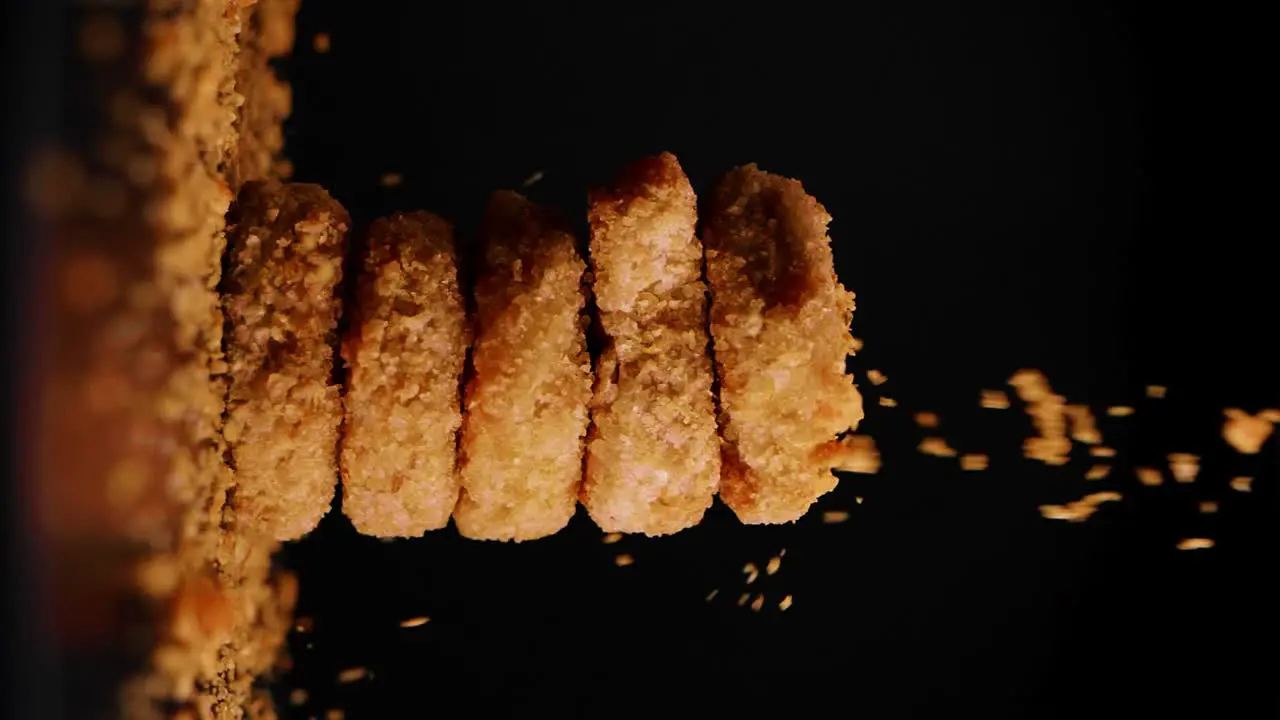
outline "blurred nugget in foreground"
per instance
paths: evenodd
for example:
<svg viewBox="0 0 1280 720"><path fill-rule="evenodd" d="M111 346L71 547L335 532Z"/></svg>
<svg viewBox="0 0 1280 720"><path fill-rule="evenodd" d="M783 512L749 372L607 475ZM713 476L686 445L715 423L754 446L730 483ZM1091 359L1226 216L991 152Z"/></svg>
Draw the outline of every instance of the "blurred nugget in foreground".
<svg viewBox="0 0 1280 720"><path fill-rule="evenodd" d="M712 391L712 369L706 325L707 293L702 278L702 245L695 235L696 199L688 180L673 154L665 154L635 163L625 173L614 190L592 192L588 214L595 296L607 342L597 367L582 502L602 530L663 535L696 525L712 502L719 483L720 453Z"/></svg>
<svg viewBox="0 0 1280 720"><path fill-rule="evenodd" d="M576 508L591 389L590 360L586 350L583 276L586 266L575 248L574 239L543 210L516 193L505 191L492 195L481 229L484 256L475 287L476 333L471 376L466 385L459 458L462 492L453 517L460 533L469 538L520 541L551 535L567 525Z"/></svg>
<svg viewBox="0 0 1280 720"><path fill-rule="evenodd" d="M336 291L342 277L342 263L350 221L347 212L318 185L251 182L241 191L230 232L230 268L222 301L232 330L226 341L230 380L225 438L231 450L237 477L233 500L240 517L278 540L296 539L309 532L329 509L336 478L336 448L342 411L339 388L331 382L334 334L342 305Z"/></svg>
<svg viewBox="0 0 1280 720"><path fill-rule="evenodd" d="M780 523L797 520L818 497L836 487L832 469L844 467L849 450L836 437L857 425L863 416L862 399L844 365L855 344L849 331L855 297L837 282L826 227L831 217L796 181L760 171L754 164L731 170L716 189L707 218L705 234L707 273L712 296L710 325L719 377L724 451L721 497L745 524Z"/></svg>
<svg viewBox="0 0 1280 720"><path fill-rule="evenodd" d="M342 444L343 510L360 533L385 537L411 537L446 526L457 499L456 444L461 418L459 385L470 337L463 297L459 290L453 230L447 222L431 213L415 211L379 220L371 225L350 329L343 345L343 357L349 368L346 398L346 422Z"/></svg>

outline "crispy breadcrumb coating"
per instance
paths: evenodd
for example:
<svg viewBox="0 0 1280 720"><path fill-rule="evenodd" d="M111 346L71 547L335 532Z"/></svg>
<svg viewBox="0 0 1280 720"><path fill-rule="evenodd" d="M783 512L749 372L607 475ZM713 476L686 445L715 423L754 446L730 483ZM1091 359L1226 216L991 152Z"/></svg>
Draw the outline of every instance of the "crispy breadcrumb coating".
<svg viewBox="0 0 1280 720"><path fill-rule="evenodd" d="M516 193L505 191L492 195L481 230L485 253L475 288L476 336L470 377L466 385L459 457L462 491L453 517L460 533L469 538L520 541L551 535L565 526L574 513L582 472L582 456L591 386L590 360L586 350L583 277L586 267L575 247L574 239L543 210Z"/></svg>
<svg viewBox="0 0 1280 720"><path fill-rule="evenodd" d="M233 502L242 522L253 524L278 540L293 540L309 532L329 509L337 474L337 436L342 417L340 388L332 382L334 334L342 305L338 293L350 219L346 211L319 186L268 182L247 183L238 200L231 235L230 275L227 279L224 303L232 331L227 343L231 378L225 436L232 453L237 475Z"/></svg>
<svg viewBox="0 0 1280 720"><path fill-rule="evenodd" d="M597 366L581 501L602 531L665 535L696 525L712 502L720 478L720 452L712 390L713 374L706 323L707 293L702 278L702 245L695 235L696 201L691 185L674 156L668 153L639 161L625 171L614 189L592 192L589 202L590 244L596 302L607 344Z"/></svg>
<svg viewBox="0 0 1280 720"><path fill-rule="evenodd" d="M456 445L461 419L459 385L470 337L464 300L459 290L453 230L447 222L432 213L414 212L379 220L370 227L353 320L343 346L343 357L349 368L345 401L346 419L342 443L343 511L360 533L386 537L411 537L446 526L457 500Z"/></svg>
<svg viewBox="0 0 1280 720"><path fill-rule="evenodd" d="M712 201L705 234L707 273L712 295L711 330L719 379L724 445L721 497L744 523L781 523L797 520L819 496L835 488L836 436L856 426L863 416L862 399L844 365L854 346L849 328L854 308L854 295L843 288L835 276L827 226L831 217L796 181L763 172L751 164L731 171L721 182Z"/></svg>

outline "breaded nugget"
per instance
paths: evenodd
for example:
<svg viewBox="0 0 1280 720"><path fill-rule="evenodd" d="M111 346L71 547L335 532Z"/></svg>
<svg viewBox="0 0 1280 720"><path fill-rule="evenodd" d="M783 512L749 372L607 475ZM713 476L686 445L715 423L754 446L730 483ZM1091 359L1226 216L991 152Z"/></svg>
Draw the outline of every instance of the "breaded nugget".
<svg viewBox="0 0 1280 720"><path fill-rule="evenodd" d="M697 524L711 504L720 480L720 453L712 385L713 375L706 322L707 292L702 278L702 245L695 235L696 202L692 187L673 154L643 159L627 169L614 189L592 192L589 202L590 244L596 302L607 343L597 366L581 502L603 531L667 535Z"/></svg>
<svg viewBox="0 0 1280 720"><path fill-rule="evenodd" d="M258 181L246 184L239 197L230 237L230 273L226 279L223 302L232 331L226 342L230 376L227 422L224 433L237 471L233 502L241 520L280 540L296 539L309 532L329 509L337 476L337 443L342 411L339 387L332 382L334 335L342 304L338 293L350 219L346 211L319 186Z"/></svg>
<svg viewBox="0 0 1280 720"><path fill-rule="evenodd" d="M461 418L459 385L470 337L465 304L459 290L453 231L447 222L428 212L399 214L372 223L355 307L342 355L349 368L345 400L346 418L342 444L343 510L360 533L386 537L409 537L446 526L457 500L456 444Z"/></svg>
<svg viewBox="0 0 1280 720"><path fill-rule="evenodd" d="M453 517L460 533L469 538L520 541L551 535L565 526L574 513L582 472L582 456L591 386L590 360L586 350L583 277L586 267L571 236L544 211L515 192L502 191L491 197L481 229L484 257L475 288L476 332L471 375L466 385L459 457L462 491Z"/></svg>
<svg viewBox="0 0 1280 720"><path fill-rule="evenodd" d="M855 296L842 287L835 276L827 226L831 216L797 181L762 172L753 164L729 172L715 191L705 231L707 272L712 296L710 324L719 379L724 445L721 497L744 523L781 523L797 520L818 497L836 487L832 467L839 467L844 453L835 437L856 426L863 416L862 399L844 365L853 348L850 326Z"/></svg>

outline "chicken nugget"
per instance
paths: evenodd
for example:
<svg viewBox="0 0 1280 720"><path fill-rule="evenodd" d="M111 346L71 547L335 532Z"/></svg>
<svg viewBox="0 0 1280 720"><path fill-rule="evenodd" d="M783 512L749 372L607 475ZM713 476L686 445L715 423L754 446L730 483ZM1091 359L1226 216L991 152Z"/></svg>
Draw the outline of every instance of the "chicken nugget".
<svg viewBox="0 0 1280 720"><path fill-rule="evenodd" d="M590 243L595 296L606 344L597 366L581 501L602 531L665 535L696 525L711 504L719 484L720 456L713 392L713 374L706 323L707 293L702 276L702 244L695 235L696 202L692 187L674 156L669 153L639 161L625 171L614 189L592 192L589 203Z"/></svg>
<svg viewBox="0 0 1280 720"><path fill-rule="evenodd" d="M491 197L481 229L484 254L475 289L476 335L469 378L464 393L464 415L459 446L459 462L462 491L453 517L460 533L468 538L519 541L547 536L563 528L574 514L582 473L582 458L591 389L591 366L586 347L583 278L586 266L575 247L574 238L543 210L515 192L502 191Z"/></svg>
<svg viewBox="0 0 1280 720"><path fill-rule="evenodd" d="M335 332L342 304L338 293L350 219L346 211L319 186L257 181L246 184L240 195L230 234L230 271L224 287L224 308L231 327L226 346L230 378L227 421L224 432L237 471L233 502L240 518L279 540L293 540L309 532L328 511L336 484L338 431L342 420L340 389L332 380Z"/></svg>
<svg viewBox="0 0 1280 720"><path fill-rule="evenodd" d="M754 164L729 171L714 193L705 233L707 273L712 297L710 318L715 360L720 382L721 425L724 441L721 497L745 524L780 523L797 520L817 498L835 487L834 469L843 455L837 436L857 426L863 415L862 399L844 365L854 345L850 331L855 297L837 282L827 229L831 216L797 181L760 171Z"/></svg>
<svg viewBox="0 0 1280 720"><path fill-rule="evenodd" d="M411 537L446 526L457 500L459 487L456 471L457 431L461 424L460 383L470 336L464 300L459 290L453 228L441 218L425 211L395 215L372 223L358 289L358 301L342 353L349 368L345 400L346 416L342 445L343 511L360 533L385 537Z"/></svg>

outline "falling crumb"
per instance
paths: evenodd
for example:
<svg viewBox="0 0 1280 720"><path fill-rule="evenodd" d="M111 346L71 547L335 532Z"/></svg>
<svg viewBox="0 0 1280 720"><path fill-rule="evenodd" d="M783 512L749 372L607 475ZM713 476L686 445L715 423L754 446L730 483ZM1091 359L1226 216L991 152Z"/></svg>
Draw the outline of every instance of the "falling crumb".
<svg viewBox="0 0 1280 720"><path fill-rule="evenodd" d="M1214 501L1203 501L1199 503L1199 512L1203 514L1213 514L1218 512L1219 508L1219 504Z"/></svg>
<svg viewBox="0 0 1280 720"><path fill-rule="evenodd" d="M1095 445L1102 442L1102 437L1096 426L1095 418L1087 405L1066 405L1063 409L1066 414L1071 426L1071 437L1076 441L1086 444Z"/></svg>
<svg viewBox="0 0 1280 720"><path fill-rule="evenodd" d="M709 603L713 601L718 594L718 588L713 590L705 597L705 602Z"/></svg>
<svg viewBox="0 0 1280 720"><path fill-rule="evenodd" d="M1275 424L1280 424L1280 409L1266 409L1259 412L1258 417L1268 422Z"/></svg>
<svg viewBox="0 0 1280 720"><path fill-rule="evenodd" d="M864 474L877 474L880 468L881 458L873 438L867 435L848 435L841 439L835 448L828 456L832 467L838 470Z"/></svg>
<svg viewBox="0 0 1280 720"><path fill-rule="evenodd" d="M864 341L860 338L854 336L850 338L850 354L855 354L861 351L865 345Z"/></svg>
<svg viewBox="0 0 1280 720"><path fill-rule="evenodd" d="M1167 456L1170 470L1176 481L1180 483L1189 483L1194 482L1200 469L1198 456L1187 453L1172 453Z"/></svg>
<svg viewBox="0 0 1280 720"><path fill-rule="evenodd" d="M344 684L355 682L368 677L369 673L367 669L363 667L353 667L341 671L337 677L338 682Z"/></svg>
<svg viewBox="0 0 1280 720"><path fill-rule="evenodd" d="M824 511L822 516L824 524L837 524L842 523L848 520L850 516L848 512L844 511Z"/></svg>
<svg viewBox="0 0 1280 720"><path fill-rule="evenodd" d="M934 428L938 427L939 419L936 413L926 411L917 413L913 416L917 425L923 428Z"/></svg>
<svg viewBox="0 0 1280 720"><path fill-rule="evenodd" d="M777 557L782 558L786 556L786 548L782 548L779 552Z"/></svg>
<svg viewBox="0 0 1280 720"><path fill-rule="evenodd" d="M617 567L624 567L632 565L635 561L633 557L629 554L624 553L616 556L614 560Z"/></svg>
<svg viewBox="0 0 1280 720"><path fill-rule="evenodd" d="M320 54L324 54L329 52L331 48L331 38L329 34L324 32L319 32L314 35L312 45L315 52Z"/></svg>
<svg viewBox="0 0 1280 720"><path fill-rule="evenodd" d="M879 398L879 405L883 407L897 407L897 401L890 397L884 396Z"/></svg>
<svg viewBox="0 0 1280 720"><path fill-rule="evenodd" d="M1039 509L1044 518L1054 520L1064 520L1072 522L1082 522L1094 514L1101 503L1121 501L1122 497L1120 493L1111 491L1088 494L1079 500L1063 505L1042 505Z"/></svg>
<svg viewBox="0 0 1280 720"><path fill-rule="evenodd" d="M737 606L741 607L745 606L748 601L750 597L750 593L742 593L739 598L737 602Z"/></svg>
<svg viewBox="0 0 1280 720"><path fill-rule="evenodd" d="M1098 464L1091 467L1087 472L1085 476L1086 480L1100 480L1105 478L1109 475L1111 468L1107 465Z"/></svg>
<svg viewBox="0 0 1280 720"><path fill-rule="evenodd" d="M1006 393L1002 391L985 389L981 391L981 398L980 403L981 407L988 409L1008 409L1010 406L1010 402Z"/></svg>
<svg viewBox="0 0 1280 720"><path fill-rule="evenodd" d="M1251 492L1253 477L1234 477L1230 482L1230 485L1233 490L1240 492Z"/></svg>
<svg viewBox="0 0 1280 720"><path fill-rule="evenodd" d="M867 371L867 378L872 384L878 386L884 384L887 380L887 376L882 372L877 369L871 369Z"/></svg>
<svg viewBox="0 0 1280 720"><path fill-rule="evenodd" d="M1208 549L1214 547L1214 540L1207 538L1186 538L1179 542L1177 546L1178 550L1187 550Z"/></svg>
<svg viewBox="0 0 1280 720"><path fill-rule="evenodd" d="M1126 417L1132 415L1134 412L1134 408L1129 406L1112 406L1107 408L1107 415L1113 417Z"/></svg>
<svg viewBox="0 0 1280 720"><path fill-rule="evenodd" d="M1146 388L1146 393L1148 397L1157 399L1164 398L1167 391L1166 387L1158 385L1148 385Z"/></svg>
<svg viewBox="0 0 1280 720"><path fill-rule="evenodd" d="M419 616L414 618L406 619L400 623L400 628L415 628L427 624L430 620L430 618L426 616Z"/></svg>
<svg viewBox="0 0 1280 720"><path fill-rule="evenodd" d="M1114 457L1116 454L1116 450L1110 447L1098 445L1090 448L1088 453L1092 456L1097 457Z"/></svg>
<svg viewBox="0 0 1280 720"><path fill-rule="evenodd" d="M758 612L762 609L764 602L764 594L759 594L751 603L751 609L756 612Z"/></svg>
<svg viewBox="0 0 1280 720"><path fill-rule="evenodd" d="M1161 485L1163 482L1163 477L1158 469L1147 467L1139 467L1135 469L1135 473L1140 483L1143 485L1152 487Z"/></svg>
<svg viewBox="0 0 1280 720"><path fill-rule="evenodd" d="M925 437L918 446L918 451L924 454L940 457L955 457L956 451L948 446L945 439L938 437Z"/></svg>
<svg viewBox="0 0 1280 720"><path fill-rule="evenodd" d="M345 716L344 710L335 708L327 711L325 716L326 720L343 720Z"/></svg>
<svg viewBox="0 0 1280 720"><path fill-rule="evenodd" d="M398 186L403 182L403 174L393 172L389 172L382 175L380 181L382 186L385 187L390 188Z"/></svg>
<svg viewBox="0 0 1280 720"><path fill-rule="evenodd" d="M526 188L530 187L540 181L544 178L544 172L540 170L533 173L523 181L522 186Z"/></svg>
<svg viewBox="0 0 1280 720"><path fill-rule="evenodd" d="M793 600L792 595L788 594L779 602L779 610L784 612L790 608L793 604Z"/></svg>
<svg viewBox="0 0 1280 720"><path fill-rule="evenodd" d="M987 469L989 460L986 454L965 454L960 457L960 466L962 470L971 471L981 471Z"/></svg>
<svg viewBox="0 0 1280 720"><path fill-rule="evenodd" d="M781 563L781 559L779 556L775 556L768 561L766 568L766 574L771 576L777 573L780 568Z"/></svg>
<svg viewBox="0 0 1280 720"><path fill-rule="evenodd" d="M1274 420L1268 420L1272 411L1264 411L1255 417L1238 408L1230 408L1223 411L1226 418L1221 435L1237 451L1244 454L1257 454L1272 433Z"/></svg>
<svg viewBox="0 0 1280 720"><path fill-rule="evenodd" d="M294 627L294 631L298 633L309 633L314 627L314 620L309 617L300 617L295 619Z"/></svg>
<svg viewBox="0 0 1280 720"><path fill-rule="evenodd" d="M746 584L752 584L757 579L759 572L754 563L747 563L742 569L743 574L747 575Z"/></svg>
<svg viewBox="0 0 1280 720"><path fill-rule="evenodd" d="M623 538L623 534L618 532L612 532L603 536L602 542L605 544L615 544Z"/></svg>
<svg viewBox="0 0 1280 720"><path fill-rule="evenodd" d="M289 705L296 707L301 706L306 704L308 698L308 694L306 690L302 688L296 688L290 692L289 699Z"/></svg>
<svg viewBox="0 0 1280 720"><path fill-rule="evenodd" d="M863 497L861 496L855 496L855 500L856 504L860 504L859 505L863 503Z"/></svg>
<svg viewBox="0 0 1280 720"><path fill-rule="evenodd" d="M1067 426L1065 398L1053 392L1044 374L1035 369L1024 369L1018 371L1008 380L1008 384L1014 387L1019 397L1026 405L1026 413L1031 417L1038 436L1027 438L1024 442L1024 456L1051 465L1062 465L1067 462L1072 443L1067 436Z"/></svg>

